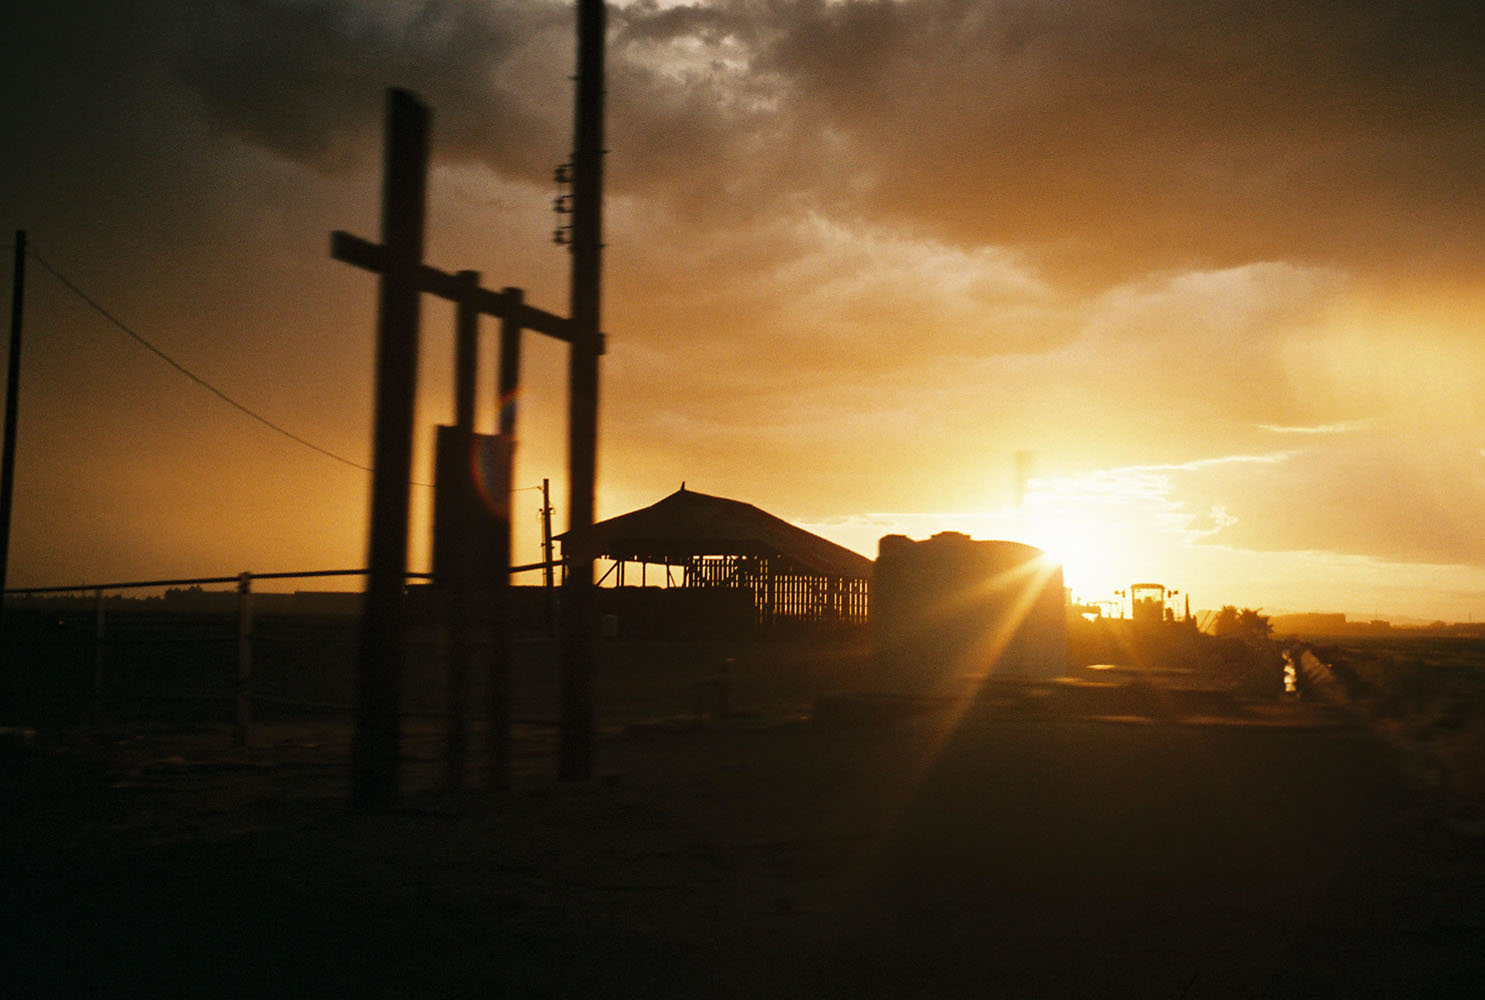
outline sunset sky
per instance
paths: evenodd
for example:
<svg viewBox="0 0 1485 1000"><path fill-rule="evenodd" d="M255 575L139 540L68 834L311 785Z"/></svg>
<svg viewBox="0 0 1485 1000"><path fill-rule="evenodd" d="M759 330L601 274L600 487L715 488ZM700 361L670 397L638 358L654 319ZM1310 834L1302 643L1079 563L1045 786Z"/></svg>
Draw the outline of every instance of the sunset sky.
<svg viewBox="0 0 1485 1000"><path fill-rule="evenodd" d="M1485 17L1478 4L1165 0L720 0L611 7L599 514L610 517L687 488L747 501L872 556L881 534L952 531L1038 543L1065 559L1067 583L1089 600L1145 579L1181 589L1193 603L1467 621L1485 618ZM427 261L446 270L479 269L486 287L522 286L531 304L566 313L568 253L552 244L552 168L570 156L574 15L570 3L145 0L128 3L4 4L0 229L7 317L12 232L23 227L41 258L177 362L268 419L354 463L369 465L376 278L328 256L331 230L378 236L384 88L413 89L434 110ZM132 341L29 260L11 586L349 567L364 564L369 474L291 441L232 408ZM559 528L565 524L565 347L528 338L515 485L552 480ZM416 479L429 480L433 424L451 420L452 309L430 299L424 309ZM518 562L537 559L539 492L517 493ZM414 563L425 566L429 489L415 489Z"/></svg>

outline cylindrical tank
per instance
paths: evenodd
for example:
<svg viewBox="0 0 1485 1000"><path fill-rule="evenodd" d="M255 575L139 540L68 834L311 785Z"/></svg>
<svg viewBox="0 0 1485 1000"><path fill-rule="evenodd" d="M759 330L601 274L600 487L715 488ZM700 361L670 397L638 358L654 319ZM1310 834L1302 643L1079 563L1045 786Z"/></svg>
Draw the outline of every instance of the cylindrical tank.
<svg viewBox="0 0 1485 1000"><path fill-rule="evenodd" d="M999 678L1052 679L1066 673L1066 624L1062 569L1038 548L1011 541L976 541L961 533L945 532L919 542L896 534L881 538L872 580L871 611L875 681L879 690L890 694L957 695L967 693L983 682Z"/></svg>

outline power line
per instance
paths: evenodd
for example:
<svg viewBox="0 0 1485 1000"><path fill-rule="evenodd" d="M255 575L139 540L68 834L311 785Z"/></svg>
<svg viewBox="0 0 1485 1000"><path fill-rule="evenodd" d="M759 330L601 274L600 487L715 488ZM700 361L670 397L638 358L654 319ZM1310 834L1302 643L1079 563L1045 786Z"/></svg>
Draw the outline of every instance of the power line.
<svg viewBox="0 0 1485 1000"><path fill-rule="evenodd" d="M101 316L128 336L182 374L226 403L276 432L303 446L341 463L366 472L374 471L369 467L349 459L318 445L287 429L230 396L184 366L130 327L55 268L29 243L26 250L47 272ZM413 482L414 486L432 486L426 483Z"/></svg>

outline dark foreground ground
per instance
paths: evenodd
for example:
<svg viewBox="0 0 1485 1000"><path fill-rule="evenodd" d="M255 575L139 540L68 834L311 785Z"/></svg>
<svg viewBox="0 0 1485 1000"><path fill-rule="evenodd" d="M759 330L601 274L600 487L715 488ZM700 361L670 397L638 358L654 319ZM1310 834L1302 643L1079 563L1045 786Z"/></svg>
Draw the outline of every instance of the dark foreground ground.
<svg viewBox="0 0 1485 1000"><path fill-rule="evenodd" d="M406 807L392 816L353 816L342 807L347 730L338 724L264 726L249 751L232 751L225 730L74 732L3 753L3 984L5 996L147 996L1228 997L1485 996L1485 841L1403 781L1392 751L1343 719L1307 705L1267 706L1200 720L981 707L864 725L754 716L699 725L647 724L604 733L597 779L565 786L551 780L554 737L547 729L519 732L522 773L510 794L437 792L437 733L416 729L407 738Z"/></svg>

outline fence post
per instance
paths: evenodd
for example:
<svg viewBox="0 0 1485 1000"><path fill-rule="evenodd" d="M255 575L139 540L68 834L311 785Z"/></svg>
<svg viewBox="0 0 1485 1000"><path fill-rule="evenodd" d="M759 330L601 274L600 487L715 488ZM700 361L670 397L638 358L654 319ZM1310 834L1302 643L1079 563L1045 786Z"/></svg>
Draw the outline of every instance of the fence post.
<svg viewBox="0 0 1485 1000"><path fill-rule="evenodd" d="M252 723L252 701L251 690L252 668L252 607L251 572L242 572L238 579L238 598L235 715L234 746L245 747L249 742Z"/></svg>
<svg viewBox="0 0 1485 1000"><path fill-rule="evenodd" d="M105 610L103 589L94 589L95 605L95 623L93 649L94 653L93 664L91 717L95 725L103 721L104 666L105 656Z"/></svg>

